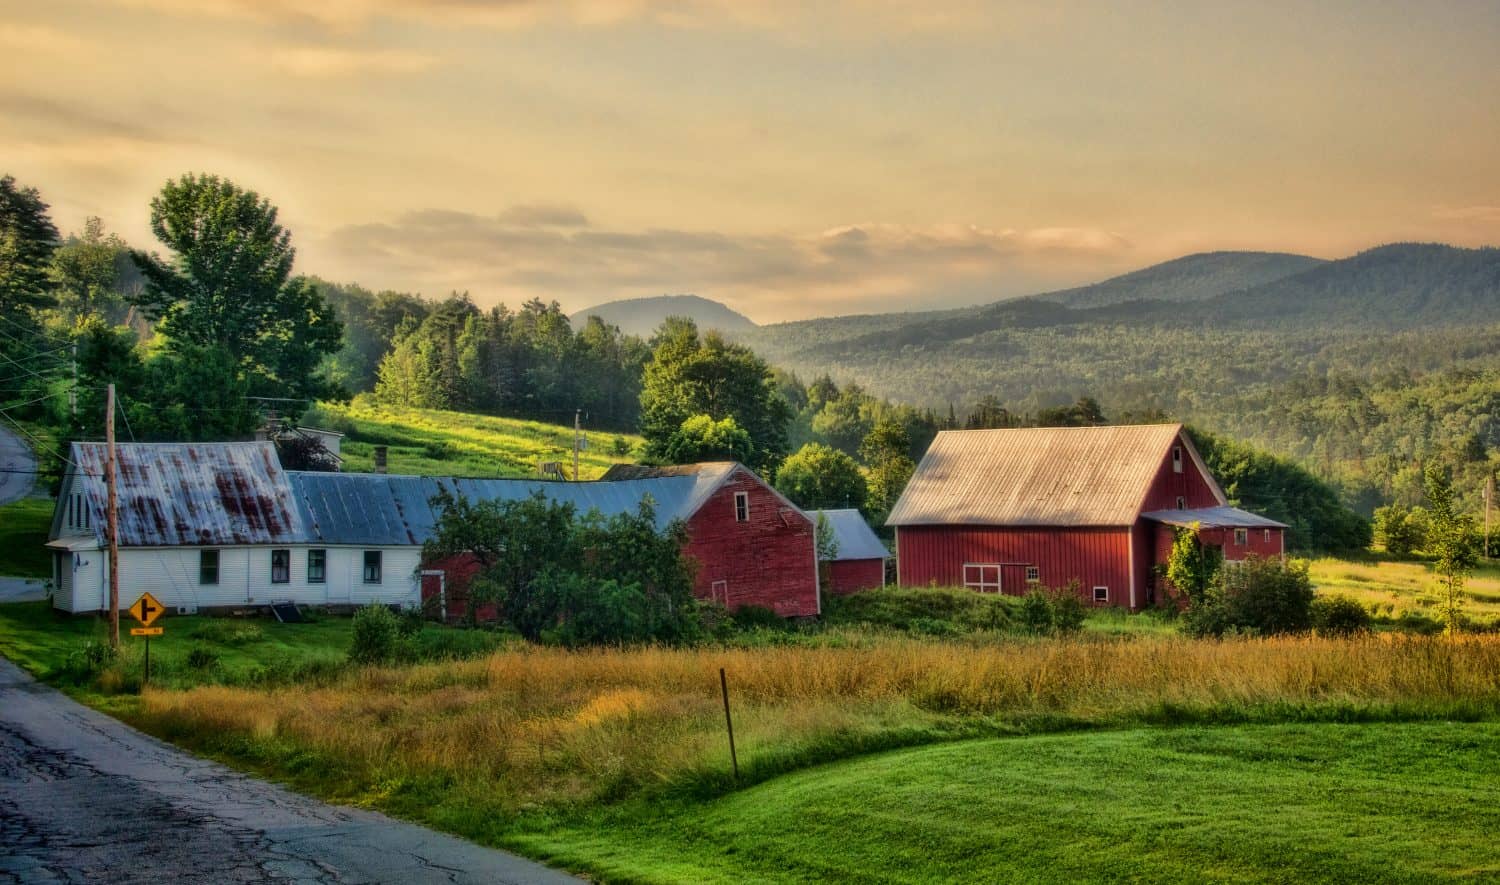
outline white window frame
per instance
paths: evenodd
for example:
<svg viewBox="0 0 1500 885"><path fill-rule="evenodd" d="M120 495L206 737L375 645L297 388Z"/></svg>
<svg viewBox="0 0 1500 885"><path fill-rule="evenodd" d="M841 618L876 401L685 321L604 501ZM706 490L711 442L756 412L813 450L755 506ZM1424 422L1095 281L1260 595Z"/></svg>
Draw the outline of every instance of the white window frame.
<svg viewBox="0 0 1500 885"><path fill-rule="evenodd" d="M1184 467L1184 455L1182 446L1173 446L1172 455L1173 472L1179 474L1183 473Z"/></svg>
<svg viewBox="0 0 1500 885"><path fill-rule="evenodd" d="M749 522L750 514L750 506L749 493L741 491L734 494L734 502L736 523L745 523Z"/></svg>
<svg viewBox="0 0 1500 885"><path fill-rule="evenodd" d="M716 580L711 583L711 600L728 606L728 585L727 580Z"/></svg>
<svg viewBox="0 0 1500 885"><path fill-rule="evenodd" d="M221 581L222 558L218 549L200 550L198 585L203 586L218 586ZM213 581L204 581L204 557L210 554L213 556Z"/></svg>
<svg viewBox="0 0 1500 885"><path fill-rule="evenodd" d="M1236 528L1234 531L1234 546L1241 547L1246 547L1249 545L1248 536L1248 528Z"/></svg>
<svg viewBox="0 0 1500 885"><path fill-rule="evenodd" d="M1002 593L1001 576L1001 563L965 563L963 567L964 586L968 589L983 593L987 592ZM987 580L986 570L993 570L993 580ZM971 580L971 570L977 570L974 575Z"/></svg>
<svg viewBox="0 0 1500 885"><path fill-rule="evenodd" d="M1097 585L1092 588L1092 597L1095 604L1109 602L1109 587L1104 585Z"/></svg>
<svg viewBox="0 0 1500 885"><path fill-rule="evenodd" d="M327 550L322 548L315 548L307 550L306 573L307 584L327 584L327 569L328 565ZM319 566L319 575L315 578L313 572L313 554L321 554L321 559Z"/></svg>
<svg viewBox="0 0 1500 885"><path fill-rule="evenodd" d="M287 548L275 548L270 551L270 584L291 584L292 561L291 550ZM277 561L278 555L285 555L284 567L278 579L278 572Z"/></svg>
<svg viewBox="0 0 1500 885"><path fill-rule="evenodd" d="M378 585L383 583L383 551L377 550L364 550L362 558L362 573L363 583L367 585ZM371 579L369 554L375 554L375 578Z"/></svg>
<svg viewBox="0 0 1500 885"><path fill-rule="evenodd" d="M1030 565L1025 568L1026 581L1029 583L1032 582L1040 582L1040 571L1038 566Z"/></svg>

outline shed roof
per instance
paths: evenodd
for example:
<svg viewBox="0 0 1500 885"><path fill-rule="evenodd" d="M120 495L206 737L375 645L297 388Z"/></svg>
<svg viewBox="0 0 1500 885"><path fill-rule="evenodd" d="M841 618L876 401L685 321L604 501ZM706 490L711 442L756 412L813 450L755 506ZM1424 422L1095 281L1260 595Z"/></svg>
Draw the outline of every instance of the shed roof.
<svg viewBox="0 0 1500 885"><path fill-rule="evenodd" d="M891 555L857 509L839 509L838 510L808 511L806 515L816 523L820 514L825 518L832 529L837 546L833 561L843 561L887 558Z"/></svg>
<svg viewBox="0 0 1500 885"><path fill-rule="evenodd" d="M1286 524L1231 506L1220 506L1210 508L1178 509L1148 512L1143 514L1143 518L1175 526L1189 526L1195 524L1208 528L1287 528Z"/></svg>
<svg viewBox="0 0 1500 885"><path fill-rule="evenodd" d="M1181 441L1221 502L1225 499L1179 424L1056 428L1028 428L940 432L924 456L886 523L894 526L931 525L1125 526L1133 524L1171 446Z"/></svg>
<svg viewBox="0 0 1500 885"><path fill-rule="evenodd" d="M117 443L118 539L124 546L188 546L272 543L298 541L304 533L302 520L272 442L237 442L227 443ZM96 536L103 541L106 493L104 477L107 447L104 443L75 442L71 448L74 482L84 492Z"/></svg>

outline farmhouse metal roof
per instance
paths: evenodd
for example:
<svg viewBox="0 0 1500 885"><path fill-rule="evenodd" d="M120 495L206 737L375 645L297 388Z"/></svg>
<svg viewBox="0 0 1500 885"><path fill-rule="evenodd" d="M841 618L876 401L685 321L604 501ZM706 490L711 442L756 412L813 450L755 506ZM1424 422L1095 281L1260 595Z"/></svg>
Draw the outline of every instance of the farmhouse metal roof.
<svg viewBox="0 0 1500 885"><path fill-rule="evenodd" d="M271 442L238 442L230 443L117 443L118 539L124 546L189 546L275 543L299 540L304 534L302 519ZM70 449L74 476L90 507L90 522L100 542L104 540L106 488L103 474L108 450L104 443L75 442Z"/></svg>
<svg viewBox="0 0 1500 885"><path fill-rule="evenodd" d="M1174 526L1188 526L1196 524L1206 528L1287 528L1286 524L1231 506L1220 506L1209 508L1183 509L1156 511L1143 514L1144 518Z"/></svg>
<svg viewBox="0 0 1500 885"><path fill-rule="evenodd" d="M837 509L839 510L808 511L806 515L816 523L820 514L826 519L833 532L837 547L833 560L840 561L889 558L890 554L858 510L854 509Z"/></svg>
<svg viewBox="0 0 1500 885"><path fill-rule="evenodd" d="M1170 449L1179 439L1210 483L1219 501L1225 499L1179 424L1061 428L1028 428L940 432L922 459L886 523L895 526L932 525L1124 526L1135 523L1148 490Z"/></svg>

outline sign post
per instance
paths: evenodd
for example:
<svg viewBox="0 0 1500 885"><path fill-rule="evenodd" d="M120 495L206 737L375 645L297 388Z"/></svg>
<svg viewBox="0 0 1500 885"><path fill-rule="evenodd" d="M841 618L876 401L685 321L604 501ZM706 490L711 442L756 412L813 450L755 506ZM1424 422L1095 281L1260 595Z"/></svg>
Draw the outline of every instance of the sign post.
<svg viewBox="0 0 1500 885"><path fill-rule="evenodd" d="M149 593L145 591L129 608L128 613L142 625L130 630L131 635L143 637L145 641L143 685L149 682L150 674L150 637L163 635L163 628L150 626L164 613L164 606Z"/></svg>

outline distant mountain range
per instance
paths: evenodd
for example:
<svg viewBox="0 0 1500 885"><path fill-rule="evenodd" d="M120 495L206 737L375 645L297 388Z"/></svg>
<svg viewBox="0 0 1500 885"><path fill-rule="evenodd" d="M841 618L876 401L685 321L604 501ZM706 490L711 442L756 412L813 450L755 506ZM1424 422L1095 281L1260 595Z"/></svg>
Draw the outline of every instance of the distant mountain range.
<svg viewBox="0 0 1500 885"><path fill-rule="evenodd" d="M747 317L718 302L694 295L663 295L659 296L611 301L576 312L570 318L575 328L581 328L590 316L598 316L607 323L619 326L624 333L648 338L669 315L692 318L702 330L714 329L727 334L748 332L757 328L756 324Z"/></svg>

